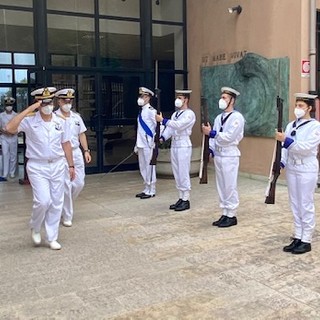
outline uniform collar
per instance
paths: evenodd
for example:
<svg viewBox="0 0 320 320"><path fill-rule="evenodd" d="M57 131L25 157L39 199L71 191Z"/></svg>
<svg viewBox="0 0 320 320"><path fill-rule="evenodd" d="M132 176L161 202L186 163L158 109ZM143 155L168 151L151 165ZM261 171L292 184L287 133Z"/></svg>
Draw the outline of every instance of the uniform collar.
<svg viewBox="0 0 320 320"><path fill-rule="evenodd" d="M36 111L35 117L35 121L38 122L42 122L43 120L40 113L40 109L37 113Z"/></svg>
<svg viewBox="0 0 320 320"><path fill-rule="evenodd" d="M147 109L151 106L150 103L148 103L141 108L143 109Z"/></svg>
<svg viewBox="0 0 320 320"><path fill-rule="evenodd" d="M70 112L70 117L68 117L64 116L62 112L60 108L56 110L55 113L63 116L63 117L70 118L74 116L74 113L71 109Z"/></svg>
<svg viewBox="0 0 320 320"><path fill-rule="evenodd" d="M40 122L44 121L42 118L40 112L42 111L38 110L40 111L36 112L35 119L36 122ZM57 118L57 116L53 111L52 114L51 122L56 120Z"/></svg>

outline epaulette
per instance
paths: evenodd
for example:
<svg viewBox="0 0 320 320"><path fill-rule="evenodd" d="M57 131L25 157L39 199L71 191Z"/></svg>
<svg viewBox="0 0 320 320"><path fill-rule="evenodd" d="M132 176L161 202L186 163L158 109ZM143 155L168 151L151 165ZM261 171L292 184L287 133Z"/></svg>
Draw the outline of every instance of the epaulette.
<svg viewBox="0 0 320 320"><path fill-rule="evenodd" d="M26 115L26 117L29 117L37 115L36 114L36 112L32 112Z"/></svg>
<svg viewBox="0 0 320 320"><path fill-rule="evenodd" d="M64 115L60 114L57 114L56 112L56 116L62 118L60 119L66 120L67 119Z"/></svg>
<svg viewBox="0 0 320 320"><path fill-rule="evenodd" d="M150 105L149 109L154 110L156 110L151 106Z"/></svg>

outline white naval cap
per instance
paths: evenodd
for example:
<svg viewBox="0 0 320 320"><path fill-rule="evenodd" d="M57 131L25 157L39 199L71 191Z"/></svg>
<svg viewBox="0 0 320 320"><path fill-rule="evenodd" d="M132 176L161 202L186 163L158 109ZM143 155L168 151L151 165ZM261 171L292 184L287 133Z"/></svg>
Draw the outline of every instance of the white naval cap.
<svg viewBox="0 0 320 320"><path fill-rule="evenodd" d="M188 89L182 89L184 90L179 89L174 91L176 92L175 93L178 95L190 95L192 92L192 90Z"/></svg>
<svg viewBox="0 0 320 320"><path fill-rule="evenodd" d="M145 87L139 87L139 95L145 95L145 94L149 95L154 96L154 92L149 89Z"/></svg>
<svg viewBox="0 0 320 320"><path fill-rule="evenodd" d="M55 97L61 99L73 99L76 97L74 96L75 90L71 88L65 88L60 90L55 93Z"/></svg>
<svg viewBox="0 0 320 320"><path fill-rule="evenodd" d="M302 101L309 102L313 102L313 100L317 98L317 95L308 94L304 93L295 93L294 95L296 99L296 101Z"/></svg>
<svg viewBox="0 0 320 320"><path fill-rule="evenodd" d="M5 106L10 106L14 104L16 100L12 97L6 97L5 96L4 101Z"/></svg>
<svg viewBox="0 0 320 320"><path fill-rule="evenodd" d="M37 100L49 100L53 98L54 96L55 91L56 93L56 88L54 87L47 87L43 88L40 88L35 90L31 92L31 96L32 96Z"/></svg>
<svg viewBox="0 0 320 320"><path fill-rule="evenodd" d="M221 93L225 93L230 95L235 98L241 94L236 90L230 87L222 87L221 89Z"/></svg>

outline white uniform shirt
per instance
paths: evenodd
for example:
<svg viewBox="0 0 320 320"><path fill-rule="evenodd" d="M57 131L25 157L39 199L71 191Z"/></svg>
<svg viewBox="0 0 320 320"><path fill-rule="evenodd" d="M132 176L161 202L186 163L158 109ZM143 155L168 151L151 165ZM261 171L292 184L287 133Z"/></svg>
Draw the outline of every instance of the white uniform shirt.
<svg viewBox="0 0 320 320"><path fill-rule="evenodd" d="M65 156L63 149L61 144L70 140L70 131L66 120L53 113L52 118L50 122L46 122L41 118L40 111L24 118L21 122L18 128L18 132L25 132L26 136L26 156L28 159L39 160L55 160Z"/></svg>
<svg viewBox="0 0 320 320"><path fill-rule="evenodd" d="M171 137L172 141L171 142L171 147L191 147L192 145L190 138L190 136L192 133L192 129L196 119L195 113L190 109L189 108L182 110L178 110L172 114L171 119L165 123L165 127L161 135L165 140L169 139Z"/></svg>
<svg viewBox="0 0 320 320"><path fill-rule="evenodd" d="M214 155L221 156L240 156L240 151L237 146L242 139L244 134L244 126L245 122L244 118L240 112L234 110L231 114L224 112L220 114L215 118L213 128L216 132L216 136L210 139L214 139L214 143L209 141L209 145L214 147ZM227 115L229 117L226 119Z"/></svg>
<svg viewBox="0 0 320 320"><path fill-rule="evenodd" d="M76 113L77 112L70 111L70 117L66 117L67 120L66 120L70 127L70 132L71 138L70 142L71 142L72 149L76 149L80 146L79 135L87 131L87 129L80 114ZM63 115L60 109L58 109L55 113L59 115Z"/></svg>
<svg viewBox="0 0 320 320"><path fill-rule="evenodd" d="M4 111L5 112L0 113L0 128L2 129L6 126L9 121L17 115L16 112L13 111L9 114ZM6 141L16 141L17 139L17 134L13 135L1 134L2 139L6 139Z"/></svg>
<svg viewBox="0 0 320 320"><path fill-rule="evenodd" d="M156 109L155 109L149 104L147 104L142 107L141 114L141 116L143 120L149 128L151 131L154 137L150 137L142 127L138 116L137 123L138 123L137 134L136 146L139 148L153 148L154 144L154 138L156 126L157 123L155 117L156 113Z"/></svg>
<svg viewBox="0 0 320 320"><path fill-rule="evenodd" d="M320 142L320 124L317 120L313 119L308 120L306 119L301 119L296 122L296 126L294 127L295 121L290 122L287 126L285 130L286 137L289 137L286 140L282 149L282 156L281 161L285 166L289 170L299 172L318 172L318 163L317 156L318 146ZM300 125L308 121L305 125ZM294 135L290 134L295 131Z"/></svg>

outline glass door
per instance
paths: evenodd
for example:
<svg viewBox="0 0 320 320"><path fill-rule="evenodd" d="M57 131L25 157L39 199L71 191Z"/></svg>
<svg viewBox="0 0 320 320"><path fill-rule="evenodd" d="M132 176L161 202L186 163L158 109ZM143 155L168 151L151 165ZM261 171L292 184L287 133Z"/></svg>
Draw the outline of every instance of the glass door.
<svg viewBox="0 0 320 320"><path fill-rule="evenodd" d="M140 85L140 77L127 75L103 75L101 78L101 99L100 103L105 125L103 131L103 164L106 170L130 170L137 169L138 165L136 156L132 154L135 145L138 109L137 103L138 89Z"/></svg>
<svg viewBox="0 0 320 320"><path fill-rule="evenodd" d="M80 113L84 121L87 128L86 134L92 157L91 163L86 165L86 173L98 173L107 172L111 170L117 171L122 170L131 170L139 168L136 155L129 156L132 152L135 144L138 109L136 101L140 84L140 76L122 75L103 75L99 74L51 71L51 82L57 89L68 88L74 88L76 91L76 96L74 104L75 111ZM128 157L127 161L122 160Z"/></svg>

